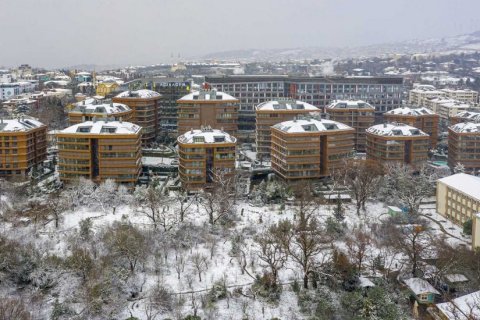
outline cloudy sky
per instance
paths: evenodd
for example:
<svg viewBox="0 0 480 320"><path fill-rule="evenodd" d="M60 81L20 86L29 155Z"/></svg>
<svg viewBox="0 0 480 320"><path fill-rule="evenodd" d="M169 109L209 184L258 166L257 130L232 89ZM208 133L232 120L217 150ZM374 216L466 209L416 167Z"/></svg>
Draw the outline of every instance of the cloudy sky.
<svg viewBox="0 0 480 320"><path fill-rule="evenodd" d="M333 47L355 46L403 40L450 36L480 30L480 0L243 0L211 0L207 1L191 0L0 0L0 66L12 66L27 62L33 66L51 67L84 64L150 64L170 61L171 56L191 57L213 52L240 49L265 48L285 48L314 46Z"/></svg>

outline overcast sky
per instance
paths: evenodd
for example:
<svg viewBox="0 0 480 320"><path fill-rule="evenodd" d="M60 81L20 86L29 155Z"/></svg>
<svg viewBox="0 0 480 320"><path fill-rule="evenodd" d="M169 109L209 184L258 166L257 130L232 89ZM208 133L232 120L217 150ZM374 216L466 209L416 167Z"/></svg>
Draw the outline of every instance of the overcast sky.
<svg viewBox="0 0 480 320"><path fill-rule="evenodd" d="M449 36L480 30L480 0L235 0L0 0L0 65L11 66L27 63L33 66L49 67L83 64L150 64L170 61L171 54L187 57L234 49L307 47L311 46L338 47L364 45L402 40Z"/></svg>

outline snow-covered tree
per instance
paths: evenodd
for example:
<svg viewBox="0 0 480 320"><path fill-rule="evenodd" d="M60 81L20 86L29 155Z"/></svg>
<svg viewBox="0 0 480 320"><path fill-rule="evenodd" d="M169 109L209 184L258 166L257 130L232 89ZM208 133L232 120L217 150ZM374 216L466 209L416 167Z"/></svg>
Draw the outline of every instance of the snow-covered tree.
<svg viewBox="0 0 480 320"><path fill-rule="evenodd" d="M162 187L157 181L153 181L150 185L146 186L136 186L134 193L134 204L137 209L143 214L152 222L155 230L159 224L163 222L164 226L171 223L167 223L167 216L170 212L166 210L166 206L169 200L167 196L166 196Z"/></svg>

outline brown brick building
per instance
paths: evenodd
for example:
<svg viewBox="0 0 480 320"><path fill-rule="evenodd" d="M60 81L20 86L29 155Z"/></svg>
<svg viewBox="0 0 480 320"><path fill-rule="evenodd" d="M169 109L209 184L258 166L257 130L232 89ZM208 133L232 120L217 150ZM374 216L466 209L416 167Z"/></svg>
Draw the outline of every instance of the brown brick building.
<svg viewBox="0 0 480 320"><path fill-rule="evenodd" d="M337 121L352 127L356 130L354 137L355 149L359 152L366 152L366 129L373 125L375 121L375 107L361 100L336 100L326 107L325 110L331 120Z"/></svg>
<svg viewBox="0 0 480 320"><path fill-rule="evenodd" d="M465 111L461 111L454 116L450 117L450 125L454 125L458 123L467 122L480 122L480 112Z"/></svg>
<svg viewBox="0 0 480 320"><path fill-rule="evenodd" d="M202 90L188 94L177 101L178 105L178 133L182 134L194 128L199 128L203 126L208 126L214 129L223 130L230 134L235 135L238 130L238 106L239 100L223 92L212 90Z"/></svg>
<svg viewBox="0 0 480 320"><path fill-rule="evenodd" d="M470 122L465 122L461 123L458 123L448 128L448 166L453 169L457 164L461 164L465 167L465 172L475 174L479 173L480 167L480 123Z"/></svg>
<svg viewBox="0 0 480 320"><path fill-rule="evenodd" d="M272 131L271 161L274 172L284 179L290 180L299 179L318 178L330 175L332 171L342 165L342 160L353 156L354 140L354 136L355 130L347 125L332 120L300 119L283 122L273 126Z"/></svg>
<svg viewBox="0 0 480 320"><path fill-rule="evenodd" d="M132 120L133 112L127 105L118 103L104 103L94 100L89 104L85 99L84 101L77 103L73 109L68 112L68 116L70 125L72 125L87 121L92 121L94 117L99 120L106 118L112 119L116 121L122 120L127 122Z"/></svg>

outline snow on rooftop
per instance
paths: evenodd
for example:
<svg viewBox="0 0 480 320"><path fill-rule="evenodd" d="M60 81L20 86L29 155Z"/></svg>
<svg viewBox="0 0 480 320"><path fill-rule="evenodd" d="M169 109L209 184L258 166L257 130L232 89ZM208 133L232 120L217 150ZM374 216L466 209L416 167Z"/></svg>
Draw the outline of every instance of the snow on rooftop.
<svg viewBox="0 0 480 320"><path fill-rule="evenodd" d="M436 180L456 190L474 198L480 200L480 177L479 177L464 173L456 173L458 174L451 175L447 177Z"/></svg>
<svg viewBox="0 0 480 320"><path fill-rule="evenodd" d="M445 279L449 281L451 283L466 282L470 280L464 275L462 274L446 274L445 277Z"/></svg>
<svg viewBox="0 0 480 320"><path fill-rule="evenodd" d="M77 103L75 108L70 112L75 113L97 113L109 115L119 113L127 112L131 110L127 105L119 103L102 103L96 104L97 100L92 100L96 102L94 103ZM90 102L91 100L89 99L84 102Z"/></svg>
<svg viewBox="0 0 480 320"><path fill-rule="evenodd" d="M364 109L368 108L369 109L375 109L373 106L366 102L362 100L335 100L326 108L331 109L358 109L356 108Z"/></svg>
<svg viewBox="0 0 480 320"><path fill-rule="evenodd" d="M179 143L236 143L236 138L221 130L214 129L208 128L203 128L198 130L191 130L181 135L177 139Z"/></svg>
<svg viewBox="0 0 480 320"><path fill-rule="evenodd" d="M469 119L473 121L477 121L480 120L480 113L478 112L464 111L460 111L462 112L458 112L455 117L458 118L460 118Z"/></svg>
<svg viewBox="0 0 480 320"><path fill-rule="evenodd" d="M455 132L460 133L479 133L480 131L480 123L470 122L467 122L463 123L458 123L448 128Z"/></svg>
<svg viewBox="0 0 480 320"><path fill-rule="evenodd" d="M45 125L36 119L28 117L29 118L25 117L26 118L14 119L0 119L0 132L23 132L38 128L43 126Z"/></svg>
<svg viewBox="0 0 480 320"><path fill-rule="evenodd" d="M181 101L203 100L216 100L235 101L239 101L236 98L226 93L220 91L212 90L199 90L201 91L196 91L186 95L178 100Z"/></svg>
<svg viewBox="0 0 480 320"><path fill-rule="evenodd" d="M353 128L342 123L331 120L323 119L297 119L299 120L294 120L286 121L275 125L272 127L285 132L292 133L315 132L323 131L344 130L353 130Z"/></svg>
<svg viewBox="0 0 480 320"><path fill-rule="evenodd" d="M73 125L61 131L60 134L67 133L76 133L83 134L81 133L92 134L137 134L141 129L141 127L135 124L127 122L119 121L108 121L99 120L95 121L89 121L78 124Z"/></svg>
<svg viewBox="0 0 480 320"><path fill-rule="evenodd" d="M419 294L429 293L440 294L440 292L435 289L429 282L420 278L409 278L411 279L404 280L404 282L415 295L421 295Z"/></svg>
<svg viewBox="0 0 480 320"><path fill-rule="evenodd" d="M144 99L157 97L161 96L160 94L154 91L145 89L140 89L142 90L130 91L125 91L117 95L116 98L140 98Z"/></svg>
<svg viewBox="0 0 480 320"><path fill-rule="evenodd" d="M394 115L404 115L415 116L430 115L434 115L435 113L429 109L424 107L419 108L415 108L404 107L400 108L396 108L385 113L387 114Z"/></svg>
<svg viewBox="0 0 480 320"><path fill-rule="evenodd" d="M316 111L320 109L308 103L298 100L273 100L271 101L264 102L256 106L256 110L263 110L267 111L272 110L309 110Z"/></svg>
<svg viewBox="0 0 480 320"><path fill-rule="evenodd" d="M369 133L381 136L429 136L427 134L417 128L405 124L397 123L388 123L384 124L375 125L367 129L366 132Z"/></svg>
<svg viewBox="0 0 480 320"><path fill-rule="evenodd" d="M472 293L456 298L449 302L440 303L435 306L449 319L461 320L480 319L480 290Z"/></svg>

